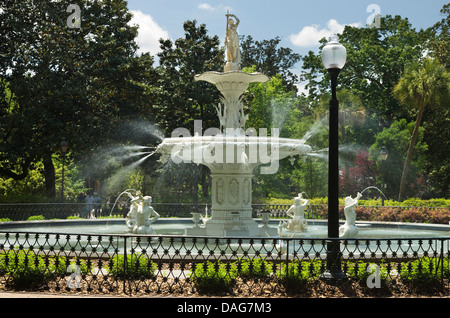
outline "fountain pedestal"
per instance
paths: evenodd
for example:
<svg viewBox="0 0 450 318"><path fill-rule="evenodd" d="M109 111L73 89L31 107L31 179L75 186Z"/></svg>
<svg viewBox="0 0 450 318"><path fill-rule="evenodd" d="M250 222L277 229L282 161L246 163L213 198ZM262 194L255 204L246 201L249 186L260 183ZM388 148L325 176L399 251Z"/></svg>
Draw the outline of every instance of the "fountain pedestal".
<svg viewBox="0 0 450 318"><path fill-rule="evenodd" d="M205 221L204 227L200 228L186 228L186 235L228 236L272 236L277 234L277 228L261 227L252 217L252 172L233 171L213 171L210 166L211 171L212 191L212 204L211 209L212 213L211 218Z"/></svg>

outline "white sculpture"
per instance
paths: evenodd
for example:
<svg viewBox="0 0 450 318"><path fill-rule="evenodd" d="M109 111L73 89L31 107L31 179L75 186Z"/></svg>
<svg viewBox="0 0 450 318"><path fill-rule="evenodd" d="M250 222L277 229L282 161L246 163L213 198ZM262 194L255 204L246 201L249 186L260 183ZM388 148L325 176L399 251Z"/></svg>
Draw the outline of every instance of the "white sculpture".
<svg viewBox="0 0 450 318"><path fill-rule="evenodd" d="M227 54L227 62L225 66L225 71L239 71L240 69L241 58L239 44L239 36L237 30L237 28L240 22L238 18L235 15L227 13L226 15L227 19L227 25L226 30L225 43ZM235 21L232 19L234 17Z"/></svg>
<svg viewBox="0 0 450 318"><path fill-rule="evenodd" d="M358 229L355 224L356 218L356 213L354 209L355 206L357 205L358 201L362 195L358 191L356 198L354 199L353 200L351 196L347 196L345 199L345 204L344 213L346 220L344 224L345 225L340 226L339 229L339 237L355 237L358 233Z"/></svg>
<svg viewBox="0 0 450 318"><path fill-rule="evenodd" d="M222 133L224 128L226 125L226 115L227 109L225 104L222 112L222 106L219 102L219 105L217 106L214 105L217 114L219 119L220 127L220 132Z"/></svg>
<svg viewBox="0 0 450 318"><path fill-rule="evenodd" d="M129 193L127 193L131 200L131 205L130 210L126 218L126 224L129 230L130 231L135 234L152 234L153 230L150 225L156 221L160 216L153 208L151 205L152 201L152 196L143 196L139 190L134 197Z"/></svg>
<svg viewBox="0 0 450 318"><path fill-rule="evenodd" d="M205 81L216 86L221 94L220 103L216 109L220 125L220 132L215 135L177 135L170 138L164 138L163 142L158 146L157 152L161 154L161 161L172 159L200 164L209 168L211 177L211 200L210 217L198 228L186 228L186 235L237 236L274 236L278 235L278 229L270 227L260 228L257 222L252 218L252 186L253 170L260 165L262 174L277 172L279 160L294 155L303 155L311 151L311 147L305 144L305 140L279 138L277 128L267 137L267 130L260 132L260 136L250 133L250 129L244 129L249 115L244 113L244 101L242 97L250 83L258 82L263 83L268 81L269 77L261 73L248 73L240 71L240 65L239 40L237 32L238 19L233 15L227 14L227 33L226 37L227 59L223 72L211 71L196 75L194 81ZM262 166L270 162L270 167Z"/></svg>
<svg viewBox="0 0 450 318"><path fill-rule="evenodd" d="M294 198L294 204L290 207L286 213L286 214L293 219L280 225L280 229L284 228L291 232L302 232L307 230L307 222L304 216L304 211L309 202L309 200L303 198L300 192L298 196Z"/></svg>

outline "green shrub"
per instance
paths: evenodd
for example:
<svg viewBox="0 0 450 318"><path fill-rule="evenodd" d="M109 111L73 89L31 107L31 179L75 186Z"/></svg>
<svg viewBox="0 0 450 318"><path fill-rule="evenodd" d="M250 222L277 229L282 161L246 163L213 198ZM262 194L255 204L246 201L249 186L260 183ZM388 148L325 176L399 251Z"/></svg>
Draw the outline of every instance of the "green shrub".
<svg viewBox="0 0 450 318"><path fill-rule="evenodd" d="M366 283L369 276L376 274L380 275L381 282L385 282L387 279L389 274L388 272L386 263L383 262L375 264L376 263L368 263L361 260L357 262L346 262L345 267L346 265L346 271L347 277L358 280L362 283ZM376 273L378 267L380 273Z"/></svg>
<svg viewBox="0 0 450 318"><path fill-rule="evenodd" d="M279 278L285 289L287 293L294 293L302 291L307 285L310 281L317 279L320 275L322 271L322 262L318 260L312 261L291 261L288 265L284 264L281 269L279 276Z"/></svg>
<svg viewBox="0 0 450 318"><path fill-rule="evenodd" d="M69 275L77 269L82 274L86 274L91 271L85 260L79 259L70 260L64 256L53 256L37 255L31 250L10 250L0 254L0 275L8 275L11 279L7 284L17 289L28 289L39 288L49 280L56 276L65 276Z"/></svg>
<svg viewBox="0 0 450 318"><path fill-rule="evenodd" d="M387 206L398 207L396 206L411 207L450 207L450 199L439 198L426 200L415 198L410 198L402 202L397 201L393 200L384 200L384 205ZM268 204L284 204L293 205L293 197L288 199L274 198L270 198L263 200L263 203ZM363 195L363 198L359 200L358 205L371 206L382 206L382 199L365 199ZM328 201L326 197L322 198L308 198L305 196L309 200L309 204L314 205L327 205ZM339 198L339 204L344 205L345 198ZM353 197L357 194L355 193Z"/></svg>
<svg viewBox="0 0 450 318"><path fill-rule="evenodd" d="M231 288L234 284L237 276L237 269L236 264L226 264L219 261L217 262L210 262L200 263L194 264L192 279L194 283L196 288L199 292L203 294L220 293L225 293L229 292Z"/></svg>
<svg viewBox="0 0 450 318"><path fill-rule="evenodd" d="M445 258L443 259L426 257L407 263L403 263L401 267L400 274L401 279L405 282L412 283L431 283L440 281L441 277L449 278L450 274L449 259ZM444 262L443 266L444 270L442 273L441 268L442 264L439 262Z"/></svg>
<svg viewBox="0 0 450 318"><path fill-rule="evenodd" d="M35 216L31 216L26 220L30 221L34 221L45 220L45 217L42 215L33 215Z"/></svg>
<svg viewBox="0 0 450 318"><path fill-rule="evenodd" d="M244 260L240 259L235 263L239 276L246 278L265 278L269 277L272 271L272 263L268 262L262 258L258 258L256 259L248 259Z"/></svg>
<svg viewBox="0 0 450 318"><path fill-rule="evenodd" d="M112 214L114 215L110 215L100 216L96 218L99 219L107 219L114 218L112 219L117 218L115 219L119 218L123 218L125 216L118 214Z"/></svg>
<svg viewBox="0 0 450 318"><path fill-rule="evenodd" d="M41 286L50 278L54 275L62 275L67 273L66 269L70 262L68 262L67 258L62 256L43 256L34 254L34 252L29 250L21 250L17 251L11 250L0 254L0 273L10 276L12 279L10 283L13 287L20 289L25 288L37 288Z"/></svg>
<svg viewBox="0 0 450 318"><path fill-rule="evenodd" d="M8 218L0 218L0 222L11 222L12 220Z"/></svg>
<svg viewBox="0 0 450 318"><path fill-rule="evenodd" d="M117 255L110 259L110 263L112 263L110 269L114 275L121 277L135 277L152 278L156 275L154 273L157 268L156 264L150 260L143 254L129 254L126 258L127 263L125 267L125 259L124 255Z"/></svg>

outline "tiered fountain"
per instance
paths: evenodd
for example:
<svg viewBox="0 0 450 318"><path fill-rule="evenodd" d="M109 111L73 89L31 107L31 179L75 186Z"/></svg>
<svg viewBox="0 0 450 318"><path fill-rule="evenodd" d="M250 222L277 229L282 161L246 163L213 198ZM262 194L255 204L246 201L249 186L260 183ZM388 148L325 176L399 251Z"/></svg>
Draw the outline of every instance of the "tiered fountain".
<svg viewBox="0 0 450 318"><path fill-rule="evenodd" d="M246 129L245 125L249 115L244 113L243 103L241 97L251 82L265 82L270 79L262 73L246 73L241 71L240 66L239 38L236 30L239 22L236 16L227 13L227 32L226 37L227 61L224 67L224 72L208 72L195 76L194 81L205 81L215 85L221 94L221 102L216 109L219 118L220 128L209 128L203 133L197 130L192 137L185 128L174 131L171 138L165 138L158 148L157 152L161 153L163 160L172 159L176 164L182 161L205 165L210 169L212 182L212 196L211 217L204 220L204 225L186 229L186 235L229 236L270 236L277 235L277 229L266 226L260 226L252 217L252 178L254 168L262 165L271 164L261 167L261 174L277 173L278 161L289 156L303 155L311 151L311 147L305 144L303 140L287 139L278 137L278 128L272 128L270 136L267 136L267 129L260 129L257 137L254 129Z"/></svg>

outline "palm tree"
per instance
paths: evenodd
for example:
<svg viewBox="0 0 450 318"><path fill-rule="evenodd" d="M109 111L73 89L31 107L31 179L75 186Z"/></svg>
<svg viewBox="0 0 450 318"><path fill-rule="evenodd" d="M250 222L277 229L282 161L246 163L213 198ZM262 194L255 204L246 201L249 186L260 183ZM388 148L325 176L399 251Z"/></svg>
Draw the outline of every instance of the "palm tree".
<svg viewBox="0 0 450 318"><path fill-rule="evenodd" d="M394 88L393 93L396 99L402 104L409 107L413 107L417 111L416 120L403 168L398 201L404 201L408 173L413 153L417 140L424 111L427 105L444 105L448 106L450 86L450 73L436 60L432 58L425 58L421 63L415 62L406 67L403 75Z"/></svg>

